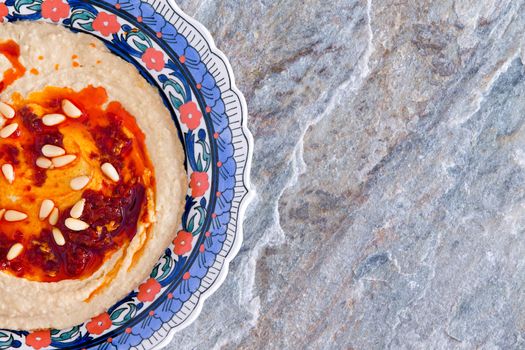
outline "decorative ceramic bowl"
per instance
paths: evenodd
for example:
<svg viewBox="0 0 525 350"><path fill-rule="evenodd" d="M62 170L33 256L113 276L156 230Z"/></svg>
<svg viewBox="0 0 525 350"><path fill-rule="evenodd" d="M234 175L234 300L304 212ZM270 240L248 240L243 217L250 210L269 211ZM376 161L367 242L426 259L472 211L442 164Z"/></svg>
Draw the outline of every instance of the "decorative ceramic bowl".
<svg viewBox="0 0 525 350"><path fill-rule="evenodd" d="M52 22L78 32L88 33L101 39L112 52L136 66L145 79L158 89L173 118L186 152L186 168L191 186L188 190L182 225L172 245L168 247L146 281L105 313L76 327L60 330L44 330L35 332L0 330L0 348L71 349L126 349L130 348L151 349L166 345L176 331L185 327L197 317L204 301L224 280L229 263L238 251L242 238L242 218L249 194L249 170L251 158L251 137L246 127L246 107L244 99L234 84L234 79L228 61L216 48L208 32L199 24L183 13L174 3L164 0L28 0L0 0L0 21L37 21ZM191 247L180 243L192 241Z"/></svg>

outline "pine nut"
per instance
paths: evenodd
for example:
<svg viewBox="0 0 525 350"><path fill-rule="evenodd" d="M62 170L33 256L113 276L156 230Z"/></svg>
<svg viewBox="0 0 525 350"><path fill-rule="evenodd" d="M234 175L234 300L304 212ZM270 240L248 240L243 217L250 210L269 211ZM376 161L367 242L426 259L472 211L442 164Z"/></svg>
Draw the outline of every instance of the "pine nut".
<svg viewBox="0 0 525 350"><path fill-rule="evenodd" d="M55 168L59 168L67 165L73 162L78 157L75 155L70 154L66 155L60 156L52 159L52 163Z"/></svg>
<svg viewBox="0 0 525 350"><path fill-rule="evenodd" d="M11 184L14 182L15 176L14 169L12 165L10 164L3 164L1 168L3 174L7 181Z"/></svg>
<svg viewBox="0 0 525 350"><path fill-rule="evenodd" d="M82 231L87 229L88 227L89 229L89 224L88 224L81 220L73 218L67 218L65 221L65 226L71 230L74 231Z"/></svg>
<svg viewBox="0 0 525 350"><path fill-rule="evenodd" d="M74 190L79 191L77 190L81 190L89 183L90 179L88 176L81 176L73 178L70 182L70 187Z"/></svg>
<svg viewBox="0 0 525 350"><path fill-rule="evenodd" d="M44 115L42 119L43 124L47 126L54 126L59 124L63 122L66 118L64 115L60 114L46 114L48 115Z"/></svg>
<svg viewBox="0 0 525 350"><path fill-rule="evenodd" d="M82 115L82 111L70 101L66 99L65 98L62 102L62 109L65 114L69 117L74 119L78 118Z"/></svg>
<svg viewBox="0 0 525 350"><path fill-rule="evenodd" d="M13 260L19 256L23 251L24 248L22 244L18 243L17 243L13 245L8 252L7 256L7 260L9 261Z"/></svg>
<svg viewBox="0 0 525 350"><path fill-rule="evenodd" d="M40 210L39 213L39 218L40 220L44 220L50 215L53 210L55 206L54 202L53 201L48 199L44 199L41 204Z"/></svg>
<svg viewBox="0 0 525 350"><path fill-rule="evenodd" d="M112 164L108 163L104 163L101 167L102 172L110 179L115 182L118 182L120 178L118 173L114 166Z"/></svg>
<svg viewBox="0 0 525 350"><path fill-rule="evenodd" d="M25 213L14 210L7 210L4 215L4 219L9 222L13 222L25 220L28 216Z"/></svg>
<svg viewBox="0 0 525 350"><path fill-rule="evenodd" d="M64 246L66 242L64 237L61 231L57 228L53 228L52 231L53 237L57 245L62 246Z"/></svg>
<svg viewBox="0 0 525 350"><path fill-rule="evenodd" d="M52 161L50 159L43 157L38 157L36 161L36 165L41 168L46 169L50 169L53 165Z"/></svg>
<svg viewBox="0 0 525 350"><path fill-rule="evenodd" d="M8 119L10 119L14 118L15 114L15 110L9 105L5 103L0 101L0 114L4 117Z"/></svg>
<svg viewBox="0 0 525 350"><path fill-rule="evenodd" d="M2 138L6 138L12 135L18 128L18 123L13 123L6 126L0 130L0 137Z"/></svg>
<svg viewBox="0 0 525 350"><path fill-rule="evenodd" d="M70 216L73 218L77 219L81 217L83 213L85 204L85 199L81 199L71 208L70 212Z"/></svg>
<svg viewBox="0 0 525 350"><path fill-rule="evenodd" d="M61 156L65 154L66 153L64 149L60 147L52 145L47 144L43 146L41 150L43 155L50 158L55 157Z"/></svg>
<svg viewBox="0 0 525 350"><path fill-rule="evenodd" d="M55 207L52 211L49 217L48 221L50 225L56 225L58 221L59 217L59 212L58 208Z"/></svg>

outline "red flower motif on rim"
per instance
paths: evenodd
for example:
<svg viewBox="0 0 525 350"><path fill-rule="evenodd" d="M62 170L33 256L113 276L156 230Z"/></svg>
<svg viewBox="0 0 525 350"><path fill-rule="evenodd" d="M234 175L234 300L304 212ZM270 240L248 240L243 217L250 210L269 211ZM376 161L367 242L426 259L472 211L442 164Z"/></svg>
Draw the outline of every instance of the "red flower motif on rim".
<svg viewBox="0 0 525 350"><path fill-rule="evenodd" d="M8 10L7 6L3 3L0 3L0 22L1 24L4 20L4 16L5 18L8 14Z"/></svg>
<svg viewBox="0 0 525 350"><path fill-rule="evenodd" d="M195 102L188 102L188 103L181 105L179 109L181 120L182 123L186 124L189 129L192 130L196 129L200 125L202 114L199 110Z"/></svg>
<svg viewBox="0 0 525 350"><path fill-rule="evenodd" d="M69 16L70 6L66 3L61 0L45 0L42 2L41 9L42 17L50 19L54 22L59 22L60 20Z"/></svg>
<svg viewBox="0 0 525 350"><path fill-rule="evenodd" d="M184 231L179 231L176 237L173 242L175 246L174 249L175 254L179 255L183 255L189 252L192 248L192 244L193 236L191 233Z"/></svg>
<svg viewBox="0 0 525 350"><path fill-rule="evenodd" d="M209 187L208 175L204 172L193 172L190 177L190 187L192 191L192 197L196 198L204 195L208 189Z"/></svg>
<svg viewBox="0 0 525 350"><path fill-rule="evenodd" d="M101 334L112 326L112 321L109 314L106 312L94 318L88 323L86 325L88 332L92 334L97 335Z"/></svg>
<svg viewBox="0 0 525 350"><path fill-rule="evenodd" d="M39 331L33 332L27 335L25 341L26 341L26 345L30 346L37 350L50 345L51 343L51 337L50 330L41 330L43 331Z"/></svg>
<svg viewBox="0 0 525 350"><path fill-rule="evenodd" d="M159 282L153 278L151 278L139 286L139 294L138 292L137 298L142 302L149 302L153 301L161 289L161 286Z"/></svg>
<svg viewBox="0 0 525 350"><path fill-rule="evenodd" d="M151 70L159 71L159 72L164 68L165 64L164 59L164 55L161 51L157 50L154 48L148 48L144 53L142 56L142 60L146 65L147 68Z"/></svg>
<svg viewBox="0 0 525 350"><path fill-rule="evenodd" d="M103 12L99 12L92 24L94 29L100 33L105 36L109 36L118 32L120 28L120 25L117 19L117 15L110 14Z"/></svg>

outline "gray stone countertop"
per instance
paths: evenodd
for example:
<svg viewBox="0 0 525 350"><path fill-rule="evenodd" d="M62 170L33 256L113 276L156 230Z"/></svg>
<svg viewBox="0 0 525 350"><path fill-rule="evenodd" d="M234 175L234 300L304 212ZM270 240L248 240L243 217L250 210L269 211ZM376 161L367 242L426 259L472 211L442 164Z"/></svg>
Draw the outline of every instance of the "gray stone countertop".
<svg viewBox="0 0 525 350"><path fill-rule="evenodd" d="M525 349L525 72L524 68L525 0L332 0L179 0L180 7L205 25L231 61L240 90L246 95L250 116L249 125L255 139L252 181L257 194L245 216L245 242L223 286L207 301L197 321L176 335L168 349Z"/></svg>

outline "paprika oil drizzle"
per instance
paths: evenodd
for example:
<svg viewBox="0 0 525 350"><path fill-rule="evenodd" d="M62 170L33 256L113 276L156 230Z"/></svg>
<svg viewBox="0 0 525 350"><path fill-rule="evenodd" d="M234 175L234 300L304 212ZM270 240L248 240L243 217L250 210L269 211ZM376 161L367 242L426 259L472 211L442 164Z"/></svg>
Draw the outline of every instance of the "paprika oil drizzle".
<svg viewBox="0 0 525 350"><path fill-rule="evenodd" d="M20 63L20 47L14 40L9 40L4 42L0 42L0 54L6 57L10 63L12 67L4 71L2 81L0 81L0 93L5 90L5 88L24 75L27 69Z"/></svg>
<svg viewBox="0 0 525 350"><path fill-rule="evenodd" d="M0 270L32 281L53 282L69 279L83 279L92 275L118 250L126 247L137 233L138 224L149 226L147 209L154 200L155 186L154 171L145 147L145 136L137 125L134 117L117 102L109 102L105 88L90 86L78 92L65 88L47 87L43 91L31 93L27 98L15 93L12 97L12 107L17 111L13 121L19 124L18 134L0 140L0 164L8 163L13 164L17 177L10 186L1 182L0 209L7 208L27 213L28 219L18 222L8 222L0 219ZM58 146L77 157L72 163L60 168L42 169L36 165L37 159L42 156L42 145ZM43 114L63 113L61 103L67 99L82 111L81 118L68 118L56 126L45 126L42 121ZM85 200L84 210L78 219L90 225L86 230L73 231L64 224L70 216L71 208L81 199ZM52 200L60 212L58 222L52 226L47 219L39 220L39 208L44 199ZM91 181L84 189L77 191L70 189L70 180L79 175L88 175ZM116 182L106 178L101 170L101 164L110 162L119 173L120 179ZM24 251L12 261L6 258L10 248L17 243L24 245ZM59 245L53 235L53 228L59 229L65 240L65 245Z"/></svg>

